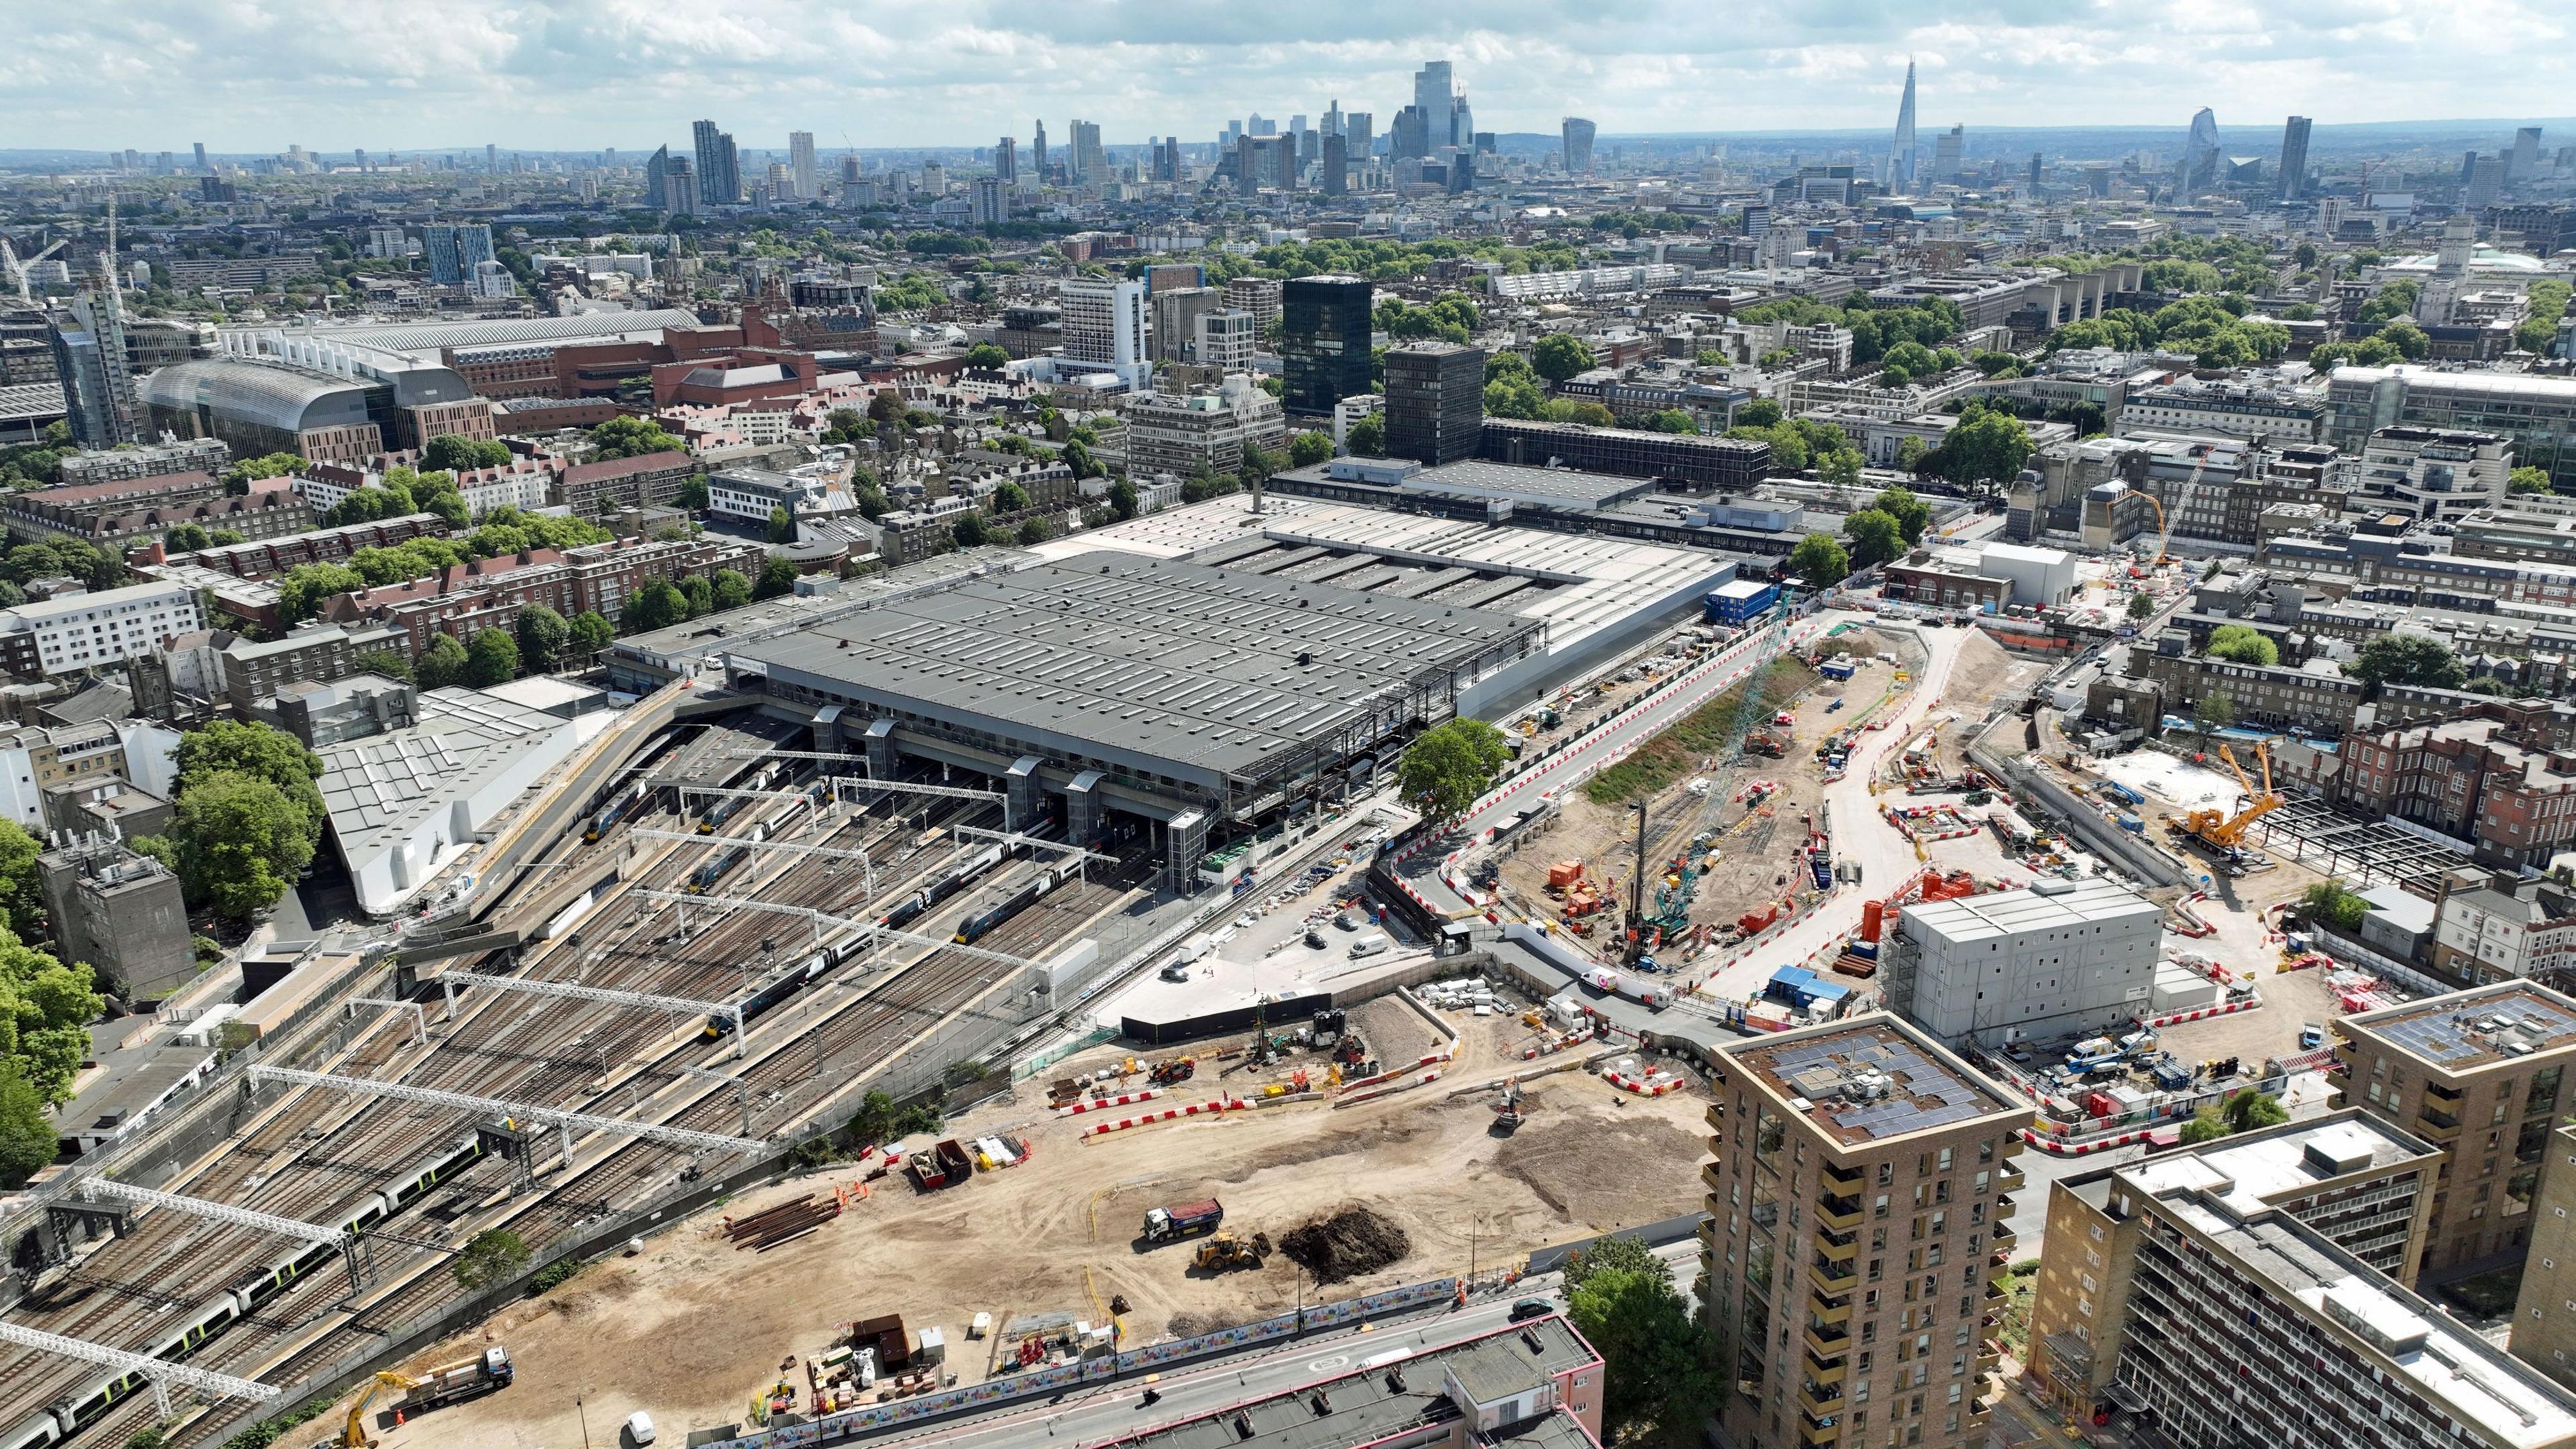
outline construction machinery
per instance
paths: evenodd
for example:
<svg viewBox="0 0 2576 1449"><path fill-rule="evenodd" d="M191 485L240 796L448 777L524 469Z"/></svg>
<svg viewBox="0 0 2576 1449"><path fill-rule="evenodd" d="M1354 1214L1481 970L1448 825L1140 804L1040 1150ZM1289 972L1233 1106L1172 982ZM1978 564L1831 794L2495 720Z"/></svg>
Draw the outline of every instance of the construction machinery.
<svg viewBox="0 0 2576 1449"><path fill-rule="evenodd" d="M1243 1268L1259 1268L1274 1249L1265 1233L1256 1232L1248 1240L1233 1233L1220 1231L1200 1245L1193 1256L1192 1265L1196 1269L1220 1272Z"/></svg>
<svg viewBox="0 0 2576 1449"><path fill-rule="evenodd" d="M412 1389L419 1381L394 1372L379 1371L347 1411L343 1429L336 1439L319 1441L314 1449L374 1449L379 1442L365 1433L366 1413L376 1398L388 1387L402 1392Z"/></svg>
<svg viewBox="0 0 2576 1449"><path fill-rule="evenodd" d="M1505 1079L1500 1096L1494 1106L1497 1128L1506 1133L1516 1131L1527 1119L1526 1093L1519 1087L1516 1077Z"/></svg>
<svg viewBox="0 0 2576 1449"><path fill-rule="evenodd" d="M2232 867L2241 868L2246 858L2240 841L2251 824L2287 803L2273 788L2267 741L2258 741L2255 747L2263 783L2258 793L2229 746L2222 744L2218 752L2243 790L2233 812L2213 807L2194 810L2179 820L2168 820L2168 829L2177 835L2194 841Z"/></svg>
<svg viewBox="0 0 2576 1449"><path fill-rule="evenodd" d="M4 264L21 306L34 306L31 282L32 268L47 259L66 244L66 240L57 240L31 256L20 258L5 239L0 239L0 264Z"/></svg>
<svg viewBox="0 0 2576 1449"><path fill-rule="evenodd" d="M1156 1086L1167 1086L1188 1080L1196 1073L1195 1058L1183 1056L1156 1063L1149 1072L1149 1082Z"/></svg>
<svg viewBox="0 0 2576 1449"><path fill-rule="evenodd" d="M1785 750L1781 741L1764 732L1754 731L1747 734L1742 744L1745 754L1777 759L1785 757Z"/></svg>

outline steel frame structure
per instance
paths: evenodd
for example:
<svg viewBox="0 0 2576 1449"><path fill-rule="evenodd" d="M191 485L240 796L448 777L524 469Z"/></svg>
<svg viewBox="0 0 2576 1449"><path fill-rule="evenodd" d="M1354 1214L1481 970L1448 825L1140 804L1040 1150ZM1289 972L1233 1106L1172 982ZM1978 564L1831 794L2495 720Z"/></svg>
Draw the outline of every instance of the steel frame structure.
<svg viewBox="0 0 2576 1449"><path fill-rule="evenodd" d="M712 906L724 909L741 909L806 918L813 930L813 939L819 944L826 926L850 929L871 940L883 937L967 953L981 958L1043 972L1043 963L978 947L880 925L876 922L837 916L805 907L741 897L709 896L639 889L634 893L640 898L657 903Z"/></svg>
<svg viewBox="0 0 2576 1449"><path fill-rule="evenodd" d="M283 1391L268 1385L167 1360L36 1330L0 1319L0 1342L89 1362L112 1369L141 1373L151 1380L161 1418L167 1419L171 1413L168 1386L173 1381L212 1395L260 1401L279 1397Z"/></svg>
<svg viewBox="0 0 2576 1449"><path fill-rule="evenodd" d="M529 978L466 973L461 983L471 988L488 988L587 1003L693 1016L729 1016L734 1022L737 1060L744 1054L740 1039L742 1022L739 1004L654 995ZM444 1020L454 1020L455 990L460 983L457 972L446 972L439 979L447 1000Z"/></svg>
<svg viewBox="0 0 2576 1449"><path fill-rule="evenodd" d="M629 832L629 838L687 843L722 843L760 850L774 850L803 856L845 861L854 860L861 864L866 887L871 892L875 890L872 862L865 850L809 845L778 840L759 840L719 835L707 835L637 827Z"/></svg>
<svg viewBox="0 0 2576 1449"><path fill-rule="evenodd" d="M145 1188L110 1178L94 1177L82 1181L78 1190L86 1198L112 1197L142 1208L161 1208L221 1224L281 1235L314 1244L337 1245L347 1271L352 1298L362 1287L372 1268L366 1260L363 1235L306 1221L274 1215L214 1201Z"/></svg>
<svg viewBox="0 0 2576 1449"><path fill-rule="evenodd" d="M695 1151L737 1152L765 1145L759 1138L726 1136L651 1123L639 1123L539 1105L253 1063L248 1069L245 1081L252 1087L264 1082L319 1088L462 1111L473 1115L520 1119L556 1129L567 1168L572 1164L572 1132L575 1128L607 1135L626 1135Z"/></svg>

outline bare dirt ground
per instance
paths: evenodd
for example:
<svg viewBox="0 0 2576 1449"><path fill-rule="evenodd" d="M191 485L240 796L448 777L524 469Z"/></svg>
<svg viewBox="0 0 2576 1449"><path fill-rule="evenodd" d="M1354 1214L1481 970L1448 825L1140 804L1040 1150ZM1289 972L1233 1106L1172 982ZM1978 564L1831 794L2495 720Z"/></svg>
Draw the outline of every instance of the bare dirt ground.
<svg viewBox="0 0 2576 1449"><path fill-rule="evenodd" d="M1966 749L1971 733L1967 726L1982 718L1997 701L2018 697L2049 672L2050 662L2011 655L1981 630L1971 629L1953 664L1936 717L1955 714L1960 727L1942 729L1936 753L1945 773L1955 775L1967 768Z"/></svg>
<svg viewBox="0 0 2576 1449"><path fill-rule="evenodd" d="M1350 1201L1364 1201L1405 1230L1412 1252L1391 1266L1330 1290L1335 1298L1468 1269L1471 1252L1486 1271L1546 1244L1688 1212L1699 1200L1693 1165L1704 1157L1704 1091L1637 1100L1577 1070L1527 1081L1530 1120L1510 1139L1494 1135L1487 1085L1527 1070L1517 1050L1529 1033L1513 1010L1485 1018L1445 1014L1463 1035L1460 1060L1437 1086L1342 1110L1307 1103L1077 1140L1081 1119L1053 1117L1034 1083L950 1126L955 1136L1015 1129L1031 1139L1027 1163L927 1195L890 1176L823 1230L762 1254L734 1250L712 1213L652 1240L638 1257L597 1262L560 1288L501 1315L482 1333L421 1355L423 1365L463 1355L487 1340L506 1343L520 1369L516 1386L492 1397L376 1432L386 1449L529 1449L578 1441L577 1395L596 1435L641 1407L673 1443L690 1428L737 1421L787 1356L819 1353L854 1319L899 1312L910 1329L942 1326L961 1383L986 1376L990 1343L964 1339L971 1317L1062 1313L1102 1322L1114 1294L1127 1298L1126 1339L1131 1345L1284 1311L1297 1300L1297 1274L1284 1258L1220 1276L1191 1270L1189 1242L1145 1248L1137 1229L1145 1208L1213 1195L1225 1202L1229 1230L1279 1234ZM1385 1057L1438 1039L1412 1009L1388 998L1362 1007L1353 1023ZM717 1211L739 1216L859 1177L846 1165L738 1198ZM1072 1070L1120 1055L1106 1047L1067 1062ZM1246 1071L1222 1083L1240 1092L1259 1077Z"/></svg>

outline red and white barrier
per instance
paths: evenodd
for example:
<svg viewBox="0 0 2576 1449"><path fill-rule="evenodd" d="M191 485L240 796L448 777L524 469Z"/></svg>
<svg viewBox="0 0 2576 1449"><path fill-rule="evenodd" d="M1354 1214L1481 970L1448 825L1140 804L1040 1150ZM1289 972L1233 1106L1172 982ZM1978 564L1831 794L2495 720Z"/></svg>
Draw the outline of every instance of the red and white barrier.
<svg viewBox="0 0 2576 1449"><path fill-rule="evenodd" d="M1161 1097L1167 1093L1164 1088L1148 1088L1112 1097L1086 1100L1058 1109L1059 1116L1073 1116L1114 1107L1128 1105Z"/></svg>
<svg viewBox="0 0 2576 1449"><path fill-rule="evenodd" d="M2141 1025L2151 1029L2208 1018L2226 1015L2253 1008L2261 1004L2259 997L2150 1018L2141 1019Z"/></svg>
<svg viewBox="0 0 2576 1449"><path fill-rule="evenodd" d="M2025 1128L2019 1132L2024 1141L2056 1156L2080 1156L2106 1149L2130 1145L2149 1139L2155 1129L2140 1129L2080 1142L2068 1142Z"/></svg>
<svg viewBox="0 0 2576 1449"><path fill-rule="evenodd" d="M1083 1136L1087 1139L1138 1126L1199 1115L1220 1115L1228 1111L1248 1110L1248 1104L1240 1098L1229 1098L1184 1106L1167 1108L1159 1112L1097 1124L1086 1130Z"/></svg>

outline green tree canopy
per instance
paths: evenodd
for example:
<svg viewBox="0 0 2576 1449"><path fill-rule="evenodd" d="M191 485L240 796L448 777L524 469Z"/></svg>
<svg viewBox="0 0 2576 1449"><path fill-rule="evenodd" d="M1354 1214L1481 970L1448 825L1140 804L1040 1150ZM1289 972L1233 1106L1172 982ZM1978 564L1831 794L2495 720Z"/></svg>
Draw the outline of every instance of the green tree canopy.
<svg viewBox="0 0 2576 1449"><path fill-rule="evenodd" d="M307 466L306 460L297 454L275 453L234 462L225 469L220 480L229 495L247 494L250 482L297 473Z"/></svg>
<svg viewBox="0 0 2576 1449"><path fill-rule="evenodd" d="M0 928L32 938L41 936L47 925L47 912L37 860L42 848L39 842L15 821L0 816Z"/></svg>
<svg viewBox="0 0 2576 1449"><path fill-rule="evenodd" d="M453 433L432 436L423 447L421 467L428 470L457 470L504 467L510 463L513 455L507 445L496 441L477 441Z"/></svg>
<svg viewBox="0 0 2576 1449"><path fill-rule="evenodd" d="M2157 606L2153 597L2143 592L2133 594L2126 608L2126 616L2133 621L2142 621L2150 617L2156 612Z"/></svg>
<svg viewBox="0 0 2576 1449"><path fill-rule="evenodd" d="M1561 383L1597 366L1594 354L1582 340L1567 333L1552 333L1539 339L1532 351L1532 367L1540 376L1552 382Z"/></svg>
<svg viewBox="0 0 2576 1449"><path fill-rule="evenodd" d="M475 633L467 647L467 659L460 681L470 687L487 688L508 682L517 677L520 660L518 644L511 631L498 628L486 628Z"/></svg>
<svg viewBox="0 0 2576 1449"><path fill-rule="evenodd" d="M1751 428L1766 428L1778 425L1784 420L1783 409L1777 401L1766 397L1752 399L1738 406L1733 415L1732 425Z"/></svg>
<svg viewBox="0 0 2576 1449"><path fill-rule="evenodd" d="M192 522L183 522L170 528L163 537L165 553L172 555L191 553L208 548L210 540L206 529Z"/></svg>
<svg viewBox="0 0 2576 1449"><path fill-rule="evenodd" d="M1995 489L2014 480L2036 448L2019 418L2004 408L1991 405L1983 399L1972 399L1941 445L1925 458L1925 464L1953 483L1972 489Z"/></svg>
<svg viewBox="0 0 2576 1449"><path fill-rule="evenodd" d="M0 1188L14 1190L22 1185L35 1173L52 1164L58 1155L58 1140L43 1093L30 1081L26 1061L15 1057L0 1057Z"/></svg>
<svg viewBox="0 0 2576 1449"><path fill-rule="evenodd" d="M2266 666L2277 665L2279 658L2278 648L2270 638L2248 626L2231 624L2218 627L2211 633L2206 651L2209 656L2239 663Z"/></svg>
<svg viewBox="0 0 2576 1449"><path fill-rule="evenodd" d="M765 599L783 596L793 592L800 573L792 560L773 558L765 563L759 578L753 587L751 597L755 599Z"/></svg>
<svg viewBox="0 0 2576 1449"><path fill-rule="evenodd" d="M324 762L293 736L260 722L215 721L182 737L177 753L179 789L216 773L229 771L269 782L295 804L312 822L314 839L327 810L317 784Z"/></svg>
<svg viewBox="0 0 2576 1449"><path fill-rule="evenodd" d="M969 348L964 357L964 365L970 369L985 370L997 370L1007 367L1011 359L1007 351L999 346L991 343L982 343Z"/></svg>
<svg viewBox="0 0 2576 1449"><path fill-rule="evenodd" d="M1851 567L1864 568L1898 558L1904 554L1904 543L1900 525L1894 517L1874 508L1854 512L1845 518L1844 532L1851 541L1846 560Z"/></svg>
<svg viewBox="0 0 2576 1449"><path fill-rule="evenodd" d="M2511 469L2509 477L2509 492L2516 494L2547 493L2552 491L2549 476L2546 470L2533 466L2522 466Z"/></svg>
<svg viewBox="0 0 2576 1449"><path fill-rule="evenodd" d="M293 567L279 582L279 608L281 616L290 623L299 623L314 618L325 601L340 594L359 590L368 586L364 577L355 568L339 564L306 564Z"/></svg>
<svg viewBox="0 0 2576 1449"><path fill-rule="evenodd" d="M1826 588L1838 583L1849 574L1851 567L1848 555L1830 534L1810 531L1793 550L1788 560L1791 571L1812 588Z"/></svg>
<svg viewBox="0 0 2576 1449"><path fill-rule="evenodd" d="M2347 932L2358 932L2370 904L2360 895L2338 882L2328 881L2309 886L2302 897L2302 910L2311 919L2327 923Z"/></svg>
<svg viewBox="0 0 2576 1449"><path fill-rule="evenodd" d="M1869 506L1894 518L1898 522L1904 542L1910 546L1920 542L1927 528L1931 512L1930 507L1909 490L1902 487L1890 487L1878 493Z"/></svg>
<svg viewBox="0 0 2576 1449"><path fill-rule="evenodd" d="M740 607L750 601L752 590L751 580L737 570L726 568L716 570L710 577L712 607L718 611Z"/></svg>
<svg viewBox="0 0 2576 1449"><path fill-rule="evenodd" d="M2465 666L2448 646L2428 636L2410 633L2394 633L2378 636L2364 645L2353 662L2345 666L2346 673L2374 686L2388 683L2454 689L2461 687L2468 676Z"/></svg>
<svg viewBox="0 0 2576 1449"><path fill-rule="evenodd" d="M568 620L571 644L584 658L594 658L614 641L615 627L603 616L594 610L585 610Z"/></svg>
<svg viewBox="0 0 2576 1449"><path fill-rule="evenodd" d="M170 831L182 884L192 901L230 919L245 919L275 903L291 887L312 858L317 824L270 780L221 769L181 787Z"/></svg>
<svg viewBox="0 0 2576 1449"><path fill-rule="evenodd" d="M516 638L518 658L533 672L547 672L558 666L570 637L570 626L561 613L547 605L532 603L522 607L513 627Z"/></svg>
<svg viewBox="0 0 2576 1449"><path fill-rule="evenodd" d="M479 1233L467 1242L451 1265L452 1273L459 1286L469 1291L507 1280L530 1259L531 1251L518 1234L506 1228L492 1228Z"/></svg>
<svg viewBox="0 0 2576 1449"><path fill-rule="evenodd" d="M405 682L416 682L413 662L408 654L395 649L366 651L355 656L353 663L358 671L369 672Z"/></svg>
<svg viewBox="0 0 2576 1449"><path fill-rule="evenodd" d="M1384 456L1385 432L1383 414L1371 413L1351 424L1346 434L1346 447L1353 456L1374 458ZM1489 382L1487 389L1489 395L1494 388L1503 384Z"/></svg>
<svg viewBox="0 0 2576 1449"><path fill-rule="evenodd" d="M1289 461L1292 467L1305 467L1328 461L1333 455L1333 444L1329 433L1311 430L1298 432L1291 437L1289 449Z"/></svg>
<svg viewBox="0 0 2576 1449"><path fill-rule="evenodd" d="M1677 1443L1697 1438L1699 1426L1722 1401L1725 1386L1710 1335L1693 1320L1687 1304L1673 1285L1669 1268L1638 1243L1613 1237L1580 1255L1585 1262L1567 1264L1568 1318L1603 1357L1605 1438L1620 1441L1649 1439Z"/></svg>
<svg viewBox="0 0 2576 1449"><path fill-rule="evenodd" d="M1491 785L1495 776L1511 756L1500 730L1482 721L1462 715L1424 733L1406 750L1395 775L1400 795L1436 824L1444 824L1458 816Z"/></svg>
<svg viewBox="0 0 2576 1449"><path fill-rule="evenodd" d="M612 460L666 451L685 451L685 443L662 429L658 422L648 419L622 415L598 424L589 430L588 437L597 450L595 457L601 460Z"/></svg>
<svg viewBox="0 0 2576 1449"><path fill-rule="evenodd" d="M2238 1091L2227 1098L2221 1111L2232 1132L2241 1133L2278 1125L2290 1120L2289 1113L2276 1097L2250 1087Z"/></svg>
<svg viewBox="0 0 2576 1449"><path fill-rule="evenodd" d="M464 644L451 635L440 633L416 660L417 683L425 690L452 687L461 682L467 663L467 654Z"/></svg>

